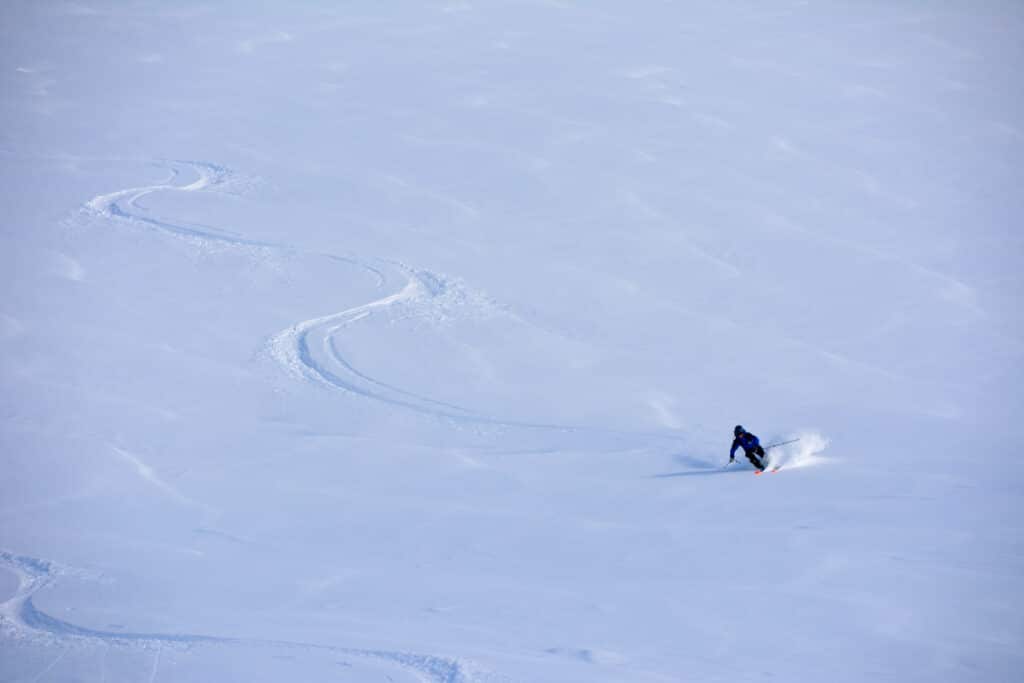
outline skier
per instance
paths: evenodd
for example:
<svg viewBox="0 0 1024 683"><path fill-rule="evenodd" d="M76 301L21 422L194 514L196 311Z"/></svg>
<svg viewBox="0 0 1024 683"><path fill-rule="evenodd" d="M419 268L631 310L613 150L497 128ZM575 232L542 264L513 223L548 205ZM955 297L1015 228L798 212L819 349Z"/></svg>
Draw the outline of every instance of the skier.
<svg viewBox="0 0 1024 683"><path fill-rule="evenodd" d="M734 429L734 440L730 452L729 463L734 462L734 456L737 449L742 447L746 456L754 466L762 473L765 469L763 462L765 455L765 451L761 445L757 436L745 430L741 425L737 425Z"/></svg>

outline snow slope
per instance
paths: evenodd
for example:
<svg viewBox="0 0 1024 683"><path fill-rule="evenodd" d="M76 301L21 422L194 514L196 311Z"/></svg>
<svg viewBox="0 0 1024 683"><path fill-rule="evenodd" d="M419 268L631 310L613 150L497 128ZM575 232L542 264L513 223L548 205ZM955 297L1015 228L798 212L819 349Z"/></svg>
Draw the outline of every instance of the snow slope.
<svg viewBox="0 0 1024 683"><path fill-rule="evenodd" d="M1021 462L1012 455L1022 376L1021 174L1024 14L1017 3L533 2L279 3L6 3L0 10L0 198L0 458L0 681L747 681L1012 681L1023 675ZM771 451L780 473L755 478L744 458L724 468L737 421L770 442L801 439Z"/></svg>

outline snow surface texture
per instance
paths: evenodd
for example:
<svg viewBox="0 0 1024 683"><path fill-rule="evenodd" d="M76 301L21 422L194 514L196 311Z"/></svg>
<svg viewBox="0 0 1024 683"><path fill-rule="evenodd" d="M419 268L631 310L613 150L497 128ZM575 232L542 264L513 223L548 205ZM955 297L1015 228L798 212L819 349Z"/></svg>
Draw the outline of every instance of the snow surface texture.
<svg viewBox="0 0 1024 683"><path fill-rule="evenodd" d="M1022 469L1013 453L1022 379L1021 95L1024 13L1018 3L752 3L472 2L327 4L5 3L0 10L0 185L6 217L0 227L0 667L0 681L798 681L1012 681L1024 676ZM740 422L774 447L767 458L781 472L756 478L743 455L726 467L733 424Z"/></svg>

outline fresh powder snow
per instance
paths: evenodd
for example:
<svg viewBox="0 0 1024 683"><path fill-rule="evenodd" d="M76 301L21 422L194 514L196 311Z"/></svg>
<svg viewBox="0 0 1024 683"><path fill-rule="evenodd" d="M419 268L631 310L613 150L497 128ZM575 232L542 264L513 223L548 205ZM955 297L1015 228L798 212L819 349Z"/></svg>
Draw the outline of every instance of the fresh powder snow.
<svg viewBox="0 0 1024 683"><path fill-rule="evenodd" d="M1024 8L1017 2L633 2L550 0L299 3L8 0L0 9L0 580L0 680L34 682L304 681L477 683L831 681L1014 681L1024 679L1024 464L1017 453L1023 379L1024 135ZM734 424L758 434L778 472L758 477L743 455L727 463Z"/></svg>

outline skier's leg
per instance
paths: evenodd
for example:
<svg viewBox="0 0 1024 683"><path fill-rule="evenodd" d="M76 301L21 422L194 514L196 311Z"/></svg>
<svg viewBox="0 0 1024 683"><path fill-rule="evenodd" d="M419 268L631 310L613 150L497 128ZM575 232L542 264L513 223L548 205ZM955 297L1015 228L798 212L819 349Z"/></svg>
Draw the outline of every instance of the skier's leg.
<svg viewBox="0 0 1024 683"><path fill-rule="evenodd" d="M751 450L745 452L745 453L749 460L754 466L757 470L765 470L764 466L758 458L755 450ZM763 449L761 452L763 453Z"/></svg>

